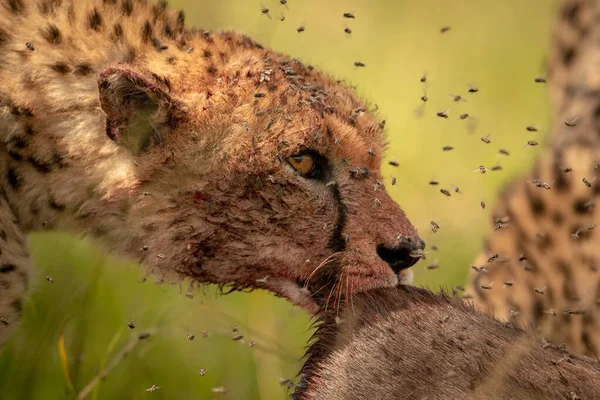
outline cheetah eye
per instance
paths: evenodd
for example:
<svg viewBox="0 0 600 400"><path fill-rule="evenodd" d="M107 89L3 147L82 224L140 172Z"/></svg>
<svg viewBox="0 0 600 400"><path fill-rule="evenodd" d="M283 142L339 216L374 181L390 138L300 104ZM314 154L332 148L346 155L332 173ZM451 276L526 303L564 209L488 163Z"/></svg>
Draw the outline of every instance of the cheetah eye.
<svg viewBox="0 0 600 400"><path fill-rule="evenodd" d="M287 159L288 163L301 175L306 178L313 179L321 179L323 176L323 161L319 155L308 152L304 152L292 156Z"/></svg>
<svg viewBox="0 0 600 400"><path fill-rule="evenodd" d="M303 176L309 176L311 172L315 166L315 160L312 154L298 154L300 155L295 155L288 158L288 161L293 168Z"/></svg>

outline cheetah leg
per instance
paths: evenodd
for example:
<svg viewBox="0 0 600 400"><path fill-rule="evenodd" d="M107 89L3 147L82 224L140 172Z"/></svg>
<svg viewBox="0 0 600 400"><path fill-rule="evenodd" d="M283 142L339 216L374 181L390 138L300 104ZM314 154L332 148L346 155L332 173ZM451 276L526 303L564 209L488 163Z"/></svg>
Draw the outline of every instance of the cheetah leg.
<svg viewBox="0 0 600 400"><path fill-rule="evenodd" d="M0 349L7 339L12 331L20 320L22 300L28 287L29 256L25 236L17 224L17 220L3 194L0 191Z"/></svg>

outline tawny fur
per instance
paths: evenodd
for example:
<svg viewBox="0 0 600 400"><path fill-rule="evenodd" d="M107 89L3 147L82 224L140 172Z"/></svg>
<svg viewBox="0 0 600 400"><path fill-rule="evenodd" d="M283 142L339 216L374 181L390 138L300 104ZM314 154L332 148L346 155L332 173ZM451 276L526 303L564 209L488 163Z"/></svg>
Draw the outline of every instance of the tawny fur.
<svg viewBox="0 0 600 400"><path fill-rule="evenodd" d="M214 33L184 28L183 15L166 9L164 5L128 0L0 0L0 344L17 321L27 281L29 262L25 237L29 232L44 229L65 230L98 238L109 250L142 263L161 278L228 285L235 289L266 288L313 312L319 302L337 304L340 298L370 288L396 285L399 275L378 254L378 249L408 245L397 257L410 259L410 249L423 247L412 225L383 189L379 168L384 147L383 124L347 87L299 62L265 48L247 37L232 33ZM307 179L296 172L286 160L301 151L310 151L326 160L327 179Z"/></svg>
<svg viewBox="0 0 600 400"><path fill-rule="evenodd" d="M479 308L504 320L509 320L524 326L536 325L541 333L555 343L565 343L570 350L598 357L600 353L600 231L600 220L597 213L600 187L600 83L598 72L600 65L600 0L568 0L560 8L553 47L549 61L548 79L553 103L553 127L550 147L529 174L506 190L493 214L495 230L487 242L486 249L475 261L476 266L485 268L482 272L472 272L471 287L468 294ZM535 186L535 179L547 183L549 188ZM498 218L509 221L497 227Z"/></svg>
<svg viewBox="0 0 600 400"><path fill-rule="evenodd" d="M459 299L413 287L401 286L397 288L378 289L355 295L341 312L324 311L319 317L319 325L307 354L307 359L301 373L301 380L293 397L297 400L422 399L466 399L491 400L600 399L600 362L584 356L573 355L541 339L536 341L531 335L507 323L502 323L472 308Z"/></svg>

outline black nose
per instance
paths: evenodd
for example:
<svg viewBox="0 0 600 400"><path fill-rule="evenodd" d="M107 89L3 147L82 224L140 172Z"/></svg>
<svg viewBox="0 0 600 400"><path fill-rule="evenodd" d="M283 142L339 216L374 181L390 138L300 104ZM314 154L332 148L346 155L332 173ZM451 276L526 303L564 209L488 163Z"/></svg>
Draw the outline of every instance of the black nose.
<svg viewBox="0 0 600 400"><path fill-rule="evenodd" d="M383 260L387 262L395 273L397 273L414 265L420 258L425 258L423 252L425 245L424 241L417 237L416 239L412 239L404 238L398 245L393 248L389 248L381 245L377 247L377 253Z"/></svg>

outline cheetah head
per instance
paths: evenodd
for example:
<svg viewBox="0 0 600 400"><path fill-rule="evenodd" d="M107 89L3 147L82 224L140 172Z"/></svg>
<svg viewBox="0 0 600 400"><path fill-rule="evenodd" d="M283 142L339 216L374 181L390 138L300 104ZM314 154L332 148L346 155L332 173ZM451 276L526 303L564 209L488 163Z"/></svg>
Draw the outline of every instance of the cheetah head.
<svg viewBox="0 0 600 400"><path fill-rule="evenodd" d="M335 304L340 299L371 288L393 286L407 277L406 270L416 262L424 245L402 210L386 193L380 169L384 147L383 122L370 113L350 89L307 66L266 49L245 37L230 33L200 34L170 60L159 54L143 62L119 63L108 66L100 75L98 85L101 113L110 145L115 148L108 176L120 184L107 184L102 203L91 218L112 228L103 230L104 235L115 235L113 242L160 274L190 278L196 282L209 282L238 289L265 288L311 311L325 303Z"/></svg>

